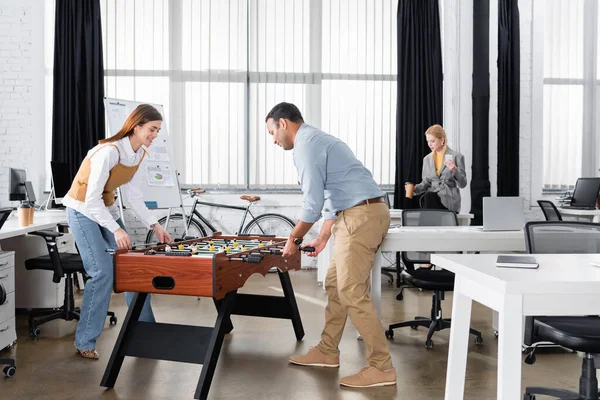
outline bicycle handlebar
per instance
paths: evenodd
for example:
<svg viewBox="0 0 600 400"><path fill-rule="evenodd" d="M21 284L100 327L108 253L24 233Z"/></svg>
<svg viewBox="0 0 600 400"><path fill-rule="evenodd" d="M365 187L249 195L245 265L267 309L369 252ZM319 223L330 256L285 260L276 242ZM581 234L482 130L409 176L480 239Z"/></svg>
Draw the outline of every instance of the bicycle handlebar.
<svg viewBox="0 0 600 400"><path fill-rule="evenodd" d="M194 197L205 192L206 191L200 188L191 188L186 191L189 196L193 198Z"/></svg>

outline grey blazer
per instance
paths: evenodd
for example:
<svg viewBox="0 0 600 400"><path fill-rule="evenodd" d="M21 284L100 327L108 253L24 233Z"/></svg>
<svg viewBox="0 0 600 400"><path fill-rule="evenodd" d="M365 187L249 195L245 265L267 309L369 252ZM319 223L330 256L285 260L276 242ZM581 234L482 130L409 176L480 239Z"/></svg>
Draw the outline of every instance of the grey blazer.
<svg viewBox="0 0 600 400"><path fill-rule="evenodd" d="M464 157L462 154L447 147L446 156L451 155L452 159L456 166L455 173L451 172L443 163L438 177L435 172L435 162L431 153L424 157L422 171L422 182L416 186L415 191L416 195L429 191L436 192L445 207L455 212L459 212L461 207L461 198L459 188L464 188L467 184L467 180Z"/></svg>

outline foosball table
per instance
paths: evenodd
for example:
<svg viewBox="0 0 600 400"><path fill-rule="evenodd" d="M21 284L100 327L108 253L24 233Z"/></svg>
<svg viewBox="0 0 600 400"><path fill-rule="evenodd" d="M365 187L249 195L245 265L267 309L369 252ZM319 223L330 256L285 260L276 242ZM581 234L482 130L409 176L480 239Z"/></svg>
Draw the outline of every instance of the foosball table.
<svg viewBox="0 0 600 400"><path fill-rule="evenodd" d="M287 239L266 237L230 236L215 234L214 236L136 250L118 250L113 254L115 292L136 292L129 309L102 379L101 386L113 388L125 356L139 357L199 364L203 365L194 397L199 400L207 397L225 335L234 328L230 319L231 314L250 316L290 319L297 339L302 340L304 332L288 271L300 269L300 252L285 260L281 255ZM218 312L215 326L208 327L146 322L138 320L144 303L149 293L206 297L212 297ZM277 268L284 296L273 296L237 293L251 275L258 273L265 276L272 267Z"/></svg>

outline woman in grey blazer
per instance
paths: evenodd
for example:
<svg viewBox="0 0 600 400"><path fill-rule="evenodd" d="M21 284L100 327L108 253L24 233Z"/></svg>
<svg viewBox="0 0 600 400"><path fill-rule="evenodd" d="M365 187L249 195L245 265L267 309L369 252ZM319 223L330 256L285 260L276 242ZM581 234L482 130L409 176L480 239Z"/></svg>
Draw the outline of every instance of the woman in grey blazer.
<svg viewBox="0 0 600 400"><path fill-rule="evenodd" d="M440 125L433 125L425 133L428 145L432 152L424 157L422 172L422 182L416 186L414 193L418 195L424 193L421 199L421 208L448 209L458 213L461 207L461 197L459 189L466 187L467 181L464 158L462 154L448 147L446 133Z"/></svg>

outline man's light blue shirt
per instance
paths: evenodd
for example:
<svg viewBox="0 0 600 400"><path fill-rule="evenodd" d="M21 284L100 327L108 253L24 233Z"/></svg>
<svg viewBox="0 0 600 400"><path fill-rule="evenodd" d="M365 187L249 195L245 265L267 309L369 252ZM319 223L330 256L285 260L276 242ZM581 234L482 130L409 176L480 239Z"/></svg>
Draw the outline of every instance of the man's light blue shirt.
<svg viewBox="0 0 600 400"><path fill-rule="evenodd" d="M337 212L350 208L367 199L385 196L384 192L379 189L371 173L355 156L349 147L343 141L305 123L300 126L296 136L293 152L294 163L298 172L301 186L304 196L300 220L306 222L313 223L321 218L321 210L323 210L325 219L335 219Z"/></svg>

